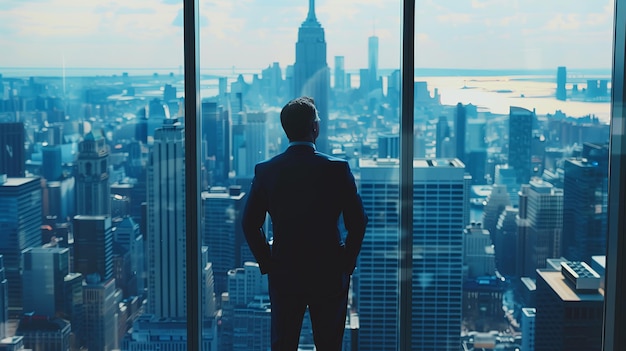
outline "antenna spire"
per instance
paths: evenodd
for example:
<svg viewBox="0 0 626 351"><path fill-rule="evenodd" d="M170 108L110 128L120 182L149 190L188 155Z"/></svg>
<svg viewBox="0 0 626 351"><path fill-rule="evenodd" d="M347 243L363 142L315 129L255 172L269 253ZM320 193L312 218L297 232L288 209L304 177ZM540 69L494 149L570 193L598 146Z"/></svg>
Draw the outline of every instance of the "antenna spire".
<svg viewBox="0 0 626 351"><path fill-rule="evenodd" d="M316 16L315 13L315 0L309 0L309 11L307 17L307 21L312 21L317 22Z"/></svg>

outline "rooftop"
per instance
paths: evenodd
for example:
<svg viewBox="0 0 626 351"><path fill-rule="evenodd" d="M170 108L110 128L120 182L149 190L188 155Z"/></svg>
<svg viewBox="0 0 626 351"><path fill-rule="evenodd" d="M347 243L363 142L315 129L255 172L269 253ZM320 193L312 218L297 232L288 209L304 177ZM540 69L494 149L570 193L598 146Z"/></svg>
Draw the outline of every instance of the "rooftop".
<svg viewBox="0 0 626 351"><path fill-rule="evenodd" d="M590 302L595 301L602 302L604 299L604 289L598 289L593 292L585 291L576 291L574 287L568 283L567 279L562 274L560 271L547 270L543 269L538 269L537 271L538 277L543 278L546 282L560 298L563 302L590 301Z"/></svg>

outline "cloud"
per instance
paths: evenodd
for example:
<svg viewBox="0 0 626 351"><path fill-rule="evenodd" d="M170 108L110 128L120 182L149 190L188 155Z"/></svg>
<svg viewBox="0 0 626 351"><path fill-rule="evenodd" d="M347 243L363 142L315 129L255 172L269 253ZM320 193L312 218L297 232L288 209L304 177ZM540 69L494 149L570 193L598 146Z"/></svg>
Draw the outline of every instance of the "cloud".
<svg viewBox="0 0 626 351"><path fill-rule="evenodd" d="M580 15L575 13L570 13L568 14L557 14L547 22L543 28L544 30L548 30L552 31L557 30L570 30L579 29L582 23L580 19L579 20Z"/></svg>
<svg viewBox="0 0 626 351"><path fill-rule="evenodd" d="M454 25L464 24L468 24L472 22L472 15L467 13L447 13L449 14L445 14L436 16L437 21L442 23L446 23Z"/></svg>

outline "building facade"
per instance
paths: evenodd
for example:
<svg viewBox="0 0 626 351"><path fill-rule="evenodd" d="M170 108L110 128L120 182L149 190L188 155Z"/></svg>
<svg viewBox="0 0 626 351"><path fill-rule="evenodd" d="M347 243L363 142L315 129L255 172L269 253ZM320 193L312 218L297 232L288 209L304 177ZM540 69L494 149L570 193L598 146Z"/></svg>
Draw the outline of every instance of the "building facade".
<svg viewBox="0 0 626 351"><path fill-rule="evenodd" d="M423 350L458 350L460 343L463 273L463 232L468 203L468 184L462 163L455 159L420 159L414 161L413 243L414 247L412 285L413 316L411 335L413 348ZM360 192L369 221L358 263L356 276L358 307L360 323L358 350L397 350L398 331L397 320L398 273L399 193L398 182L399 172L398 159L380 160L360 159Z"/></svg>
<svg viewBox="0 0 626 351"><path fill-rule="evenodd" d="M182 318L186 316L186 263L185 190L184 145L184 130L177 119L165 119L163 126L155 131L154 145L148 168L148 181L147 224L148 228L147 253L148 293L147 312L155 315L159 318Z"/></svg>
<svg viewBox="0 0 626 351"><path fill-rule="evenodd" d="M22 251L27 248L41 246L42 206L41 184L39 178L8 178L0 174L0 225L3 229L0 233L0 252L3 256L9 295L9 313L14 317L20 316L22 311L22 278L20 270Z"/></svg>

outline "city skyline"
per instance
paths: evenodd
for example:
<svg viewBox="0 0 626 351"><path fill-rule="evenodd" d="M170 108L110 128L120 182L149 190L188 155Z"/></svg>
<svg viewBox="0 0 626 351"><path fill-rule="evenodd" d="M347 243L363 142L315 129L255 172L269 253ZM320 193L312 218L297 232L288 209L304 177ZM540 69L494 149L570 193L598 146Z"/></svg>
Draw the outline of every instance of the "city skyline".
<svg viewBox="0 0 626 351"><path fill-rule="evenodd" d="M433 1L418 1L416 5L416 67L438 68L545 69L561 66L588 68L605 68L611 66L611 41L614 1L570 3L563 0L547 2L528 0L514 2L497 0L448 2L444 5ZM182 1L164 0L157 3L139 0L131 4L105 1L78 3L68 0L39 0L0 4L0 45L10 54L0 63L0 67L107 67L116 68L165 67L178 68L182 63ZM308 2L273 1L271 5L258 0L248 0L241 4L220 0L202 2L200 9L200 66L242 69L263 67L278 61L283 68L296 62L293 44L297 38L297 29L307 14ZM375 34L380 40L380 69L400 67L401 3L393 4L383 0L354 1L347 0L337 4L324 0L316 3L317 16L327 35L329 64L334 56L344 56L346 70L367 67L367 38ZM129 55L113 54L121 52L133 53ZM481 50L475 50L475 45L482 45Z"/></svg>

